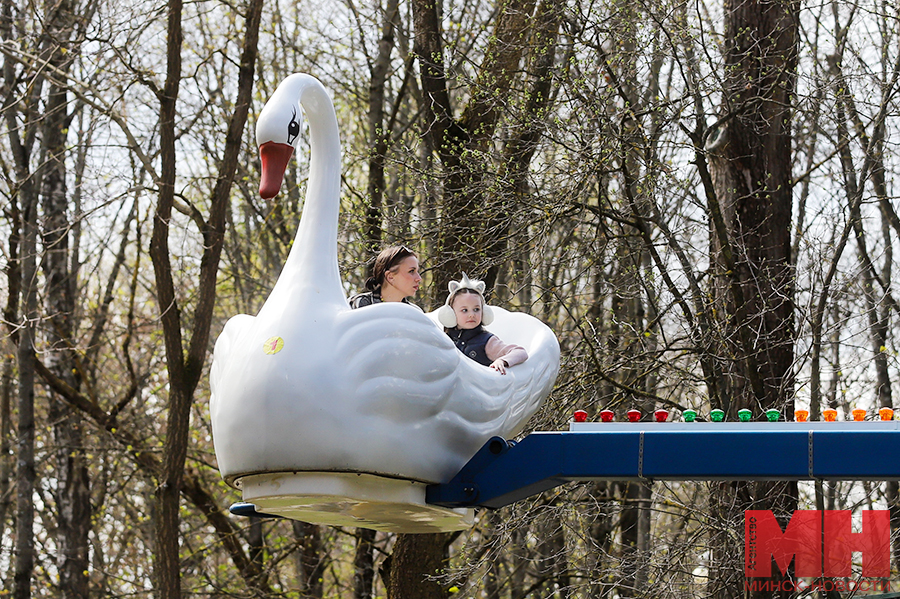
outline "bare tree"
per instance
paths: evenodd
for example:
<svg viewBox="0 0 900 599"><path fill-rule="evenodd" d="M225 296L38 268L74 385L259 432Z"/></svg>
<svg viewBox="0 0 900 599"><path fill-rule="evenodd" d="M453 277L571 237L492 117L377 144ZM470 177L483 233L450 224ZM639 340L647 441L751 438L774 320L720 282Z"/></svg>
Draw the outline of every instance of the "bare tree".
<svg viewBox="0 0 900 599"><path fill-rule="evenodd" d="M72 239L66 161L68 154L67 134L73 114L70 110L66 78L84 35L84 23L89 22L95 6L92 2L82 6L62 1L50 9L42 42L42 50L54 75L48 82L47 97L41 125L41 162L40 175L42 202L42 262L45 284L45 326L48 346L45 363L51 372L74 388L79 386L71 346L75 328L75 296L77 289L77 242ZM90 481L84 448L82 417L59 398L51 397L49 413L57 449L56 492L59 587L63 597L86 598L89 593L88 560L91 511ZM77 102L71 110L79 110Z"/></svg>
<svg viewBox="0 0 900 599"><path fill-rule="evenodd" d="M535 9L535 3L512 1L500 2L493 31L468 94L468 101L458 117L451 99L442 41L438 3L413 1L415 41L414 51L418 59L425 114L425 131L440 159L442 190L440 232L436 253L442 263L433 284L435 303L444 292L448 281L462 271L485 272L498 257L481 255L491 247L496 253L502 245L508 225L497 227L495 214L505 217L516 201L501 189L495 198L491 191L494 175L489 167L490 147L507 109L497 96L498 90L508 90L521 83L517 77L522 60L533 69L532 86L523 96L529 103L520 118L522 124L513 140L508 142L507 170L521 173L530 162L541 128L539 114L548 107L552 96L549 71L555 51L561 8L552 1L543 2ZM521 176L511 178L513 190L523 184Z"/></svg>
<svg viewBox="0 0 900 599"><path fill-rule="evenodd" d="M165 87L157 92L160 103L160 144L161 166L158 183L160 192L156 208L150 252L154 267L157 294L165 340L169 383L168 414L160 480L156 496L158 510L156 564L158 589L162 597L176 599L181 596L179 546L179 509L189 437L190 409L206 358L216 291L216 278L224 237L226 210L235 173L253 85L262 1L250 1L240 69L238 94L229 127L227 142L218 170L218 178L210 200L210 214L203 222L204 252L197 289L198 297L189 330L191 334L186 348L183 339L185 327L176 298L174 276L168 245L169 226L175 197L177 98L181 80L182 24L182 4L180 0L171 0L168 4L167 63Z"/></svg>
<svg viewBox="0 0 900 599"><path fill-rule="evenodd" d="M737 359L724 360L725 377L715 402L733 419L740 408L793 410L793 350L795 339L791 245L792 180L791 165L791 99L795 90L798 44L798 5L792 2L772 3L725 2L724 60L726 65L721 116L705 147L710 156L711 185L706 188L711 231L713 262L721 284L713 286L722 319L723 341ZM798 504L796 484L749 484L731 483L716 490L717 514L730 523L748 507L773 510L786 522ZM727 536L717 535L717 593L742 596L741 579L725 573L730 559L739 554L728 548Z"/></svg>
<svg viewBox="0 0 900 599"><path fill-rule="evenodd" d="M16 493L16 522L13 596L19 599L29 599L32 595L32 585L35 556L34 534L35 440L35 377L34 352L39 314L37 289L38 189L32 177L31 157L35 146L35 127L34 116L43 81L39 79L30 92L24 95L18 83L19 74L14 60L7 55L4 59L3 109L7 139L13 158L14 185L9 194L12 208L10 215L16 219L11 226L17 239L10 253L14 260L9 271L10 281L10 301L21 300L21 311L7 310L9 316L20 316L8 322L13 326L13 337L17 342L16 362L18 367L17 386ZM2 6L2 29L5 39L12 39L14 30L12 1L5 1ZM20 130L20 119L28 124Z"/></svg>

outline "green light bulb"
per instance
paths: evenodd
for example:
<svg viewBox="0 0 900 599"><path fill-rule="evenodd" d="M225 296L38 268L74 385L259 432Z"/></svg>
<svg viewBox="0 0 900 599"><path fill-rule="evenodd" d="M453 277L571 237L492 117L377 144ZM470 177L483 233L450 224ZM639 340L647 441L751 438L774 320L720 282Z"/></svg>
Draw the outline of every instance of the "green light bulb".
<svg viewBox="0 0 900 599"><path fill-rule="evenodd" d="M738 411L738 416L741 422L749 422L752 417L752 411L749 409L742 409Z"/></svg>
<svg viewBox="0 0 900 599"><path fill-rule="evenodd" d="M710 412L710 417L712 421L716 422L720 422L724 421L725 415L724 411L720 409L715 409Z"/></svg>

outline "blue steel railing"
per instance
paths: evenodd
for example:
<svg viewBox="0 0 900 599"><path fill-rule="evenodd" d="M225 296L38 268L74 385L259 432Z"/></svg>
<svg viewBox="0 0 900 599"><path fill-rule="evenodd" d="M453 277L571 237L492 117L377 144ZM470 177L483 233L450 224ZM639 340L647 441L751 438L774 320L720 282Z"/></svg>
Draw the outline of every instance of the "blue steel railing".
<svg viewBox="0 0 900 599"><path fill-rule="evenodd" d="M515 444L497 436L488 441L451 481L443 484L429 485L426 494L426 502L446 507L480 507L498 508L571 481L619 480L900 480L900 421L844 422L817 422L637 423L571 423L569 431L531 433Z"/></svg>

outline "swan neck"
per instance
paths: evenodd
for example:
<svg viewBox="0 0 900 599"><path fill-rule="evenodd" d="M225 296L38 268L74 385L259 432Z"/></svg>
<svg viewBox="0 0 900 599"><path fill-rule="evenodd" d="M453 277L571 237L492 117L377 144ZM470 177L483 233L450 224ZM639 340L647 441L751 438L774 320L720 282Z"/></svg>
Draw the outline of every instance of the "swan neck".
<svg viewBox="0 0 900 599"><path fill-rule="evenodd" d="M337 255L337 244L341 173L341 160L340 141L335 111L328 93L319 81L309 75L291 75L279 86L276 95L283 91L288 101L299 102L306 114L309 132L310 160L306 197L298 230L286 263L273 294L284 279L290 280L291 296L294 301L299 301L307 295L310 301L347 304L341 283Z"/></svg>

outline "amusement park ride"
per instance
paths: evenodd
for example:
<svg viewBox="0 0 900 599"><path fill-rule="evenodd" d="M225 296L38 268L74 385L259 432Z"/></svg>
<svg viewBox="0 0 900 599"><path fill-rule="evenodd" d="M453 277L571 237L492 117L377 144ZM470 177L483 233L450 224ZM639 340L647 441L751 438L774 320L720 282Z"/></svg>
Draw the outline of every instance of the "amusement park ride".
<svg viewBox="0 0 900 599"><path fill-rule="evenodd" d="M798 413L797 422L724 422L716 411L703 423L687 410L681 422L669 422L669 413L660 410L649 420L632 410L626 422L614 422L612 412L601 412L601 423L586 422L586 414L577 411L568 431L533 432L515 443L506 440L518 434L552 389L559 367L560 346L550 329L533 317L496 308L491 330L505 341L526 347L530 358L502 375L463 356L444 333L435 315L401 303L383 303L351 311L338 271L337 240L340 197L340 143L333 105L325 88L310 75L296 74L282 82L262 111L256 127L263 169L260 193L265 198L275 197L301 132L301 110L307 114L311 154L307 197L296 238L280 278L258 314L232 317L216 342L210 377L213 433L219 470L227 483L242 490L243 502L231 506L234 514L280 516L314 523L359 526L391 532L415 533L460 530L473 524L473 507L497 508L569 481L611 480L822 479L890 480L900 478L900 422L882 412L880 422L807 422ZM876 446L881 459L859 460Z"/></svg>

